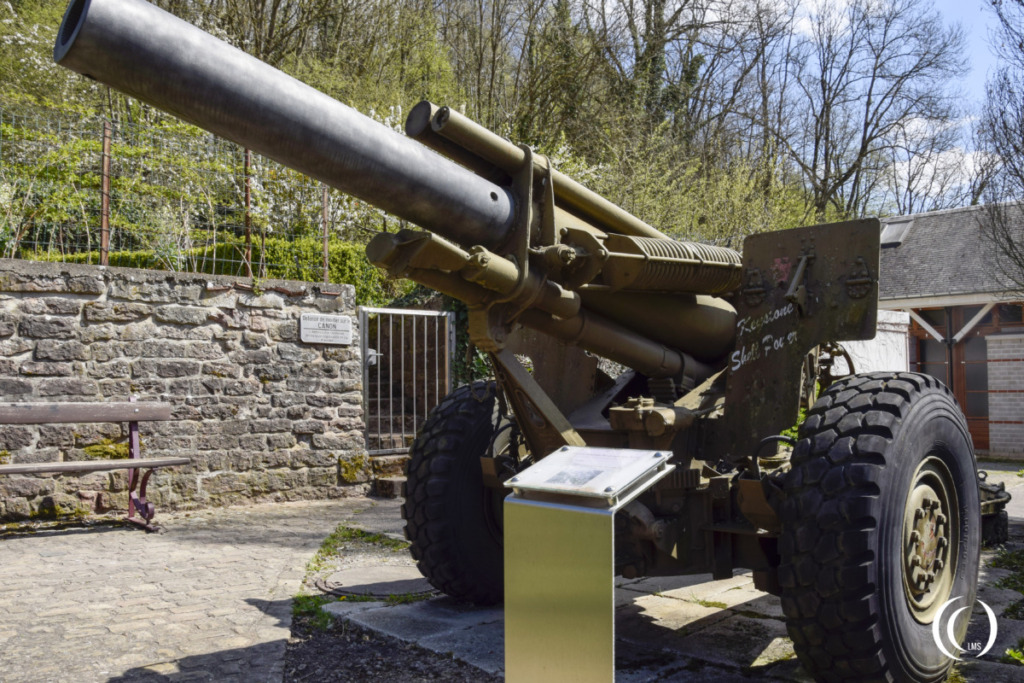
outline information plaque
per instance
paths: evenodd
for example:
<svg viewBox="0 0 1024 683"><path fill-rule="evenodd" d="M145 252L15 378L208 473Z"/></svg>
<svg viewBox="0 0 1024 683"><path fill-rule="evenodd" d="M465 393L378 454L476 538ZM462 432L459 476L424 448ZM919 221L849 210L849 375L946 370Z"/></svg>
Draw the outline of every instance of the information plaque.
<svg viewBox="0 0 1024 683"><path fill-rule="evenodd" d="M508 480L505 485L513 489L516 494L529 498L531 492L564 495L604 500L610 506L623 503L634 492L639 493L675 468L668 463L671 453L666 451L589 447L565 446Z"/></svg>
<svg viewBox="0 0 1024 683"><path fill-rule="evenodd" d="M317 344L350 345L352 341L352 320L350 316L342 316L318 314L302 314L300 320L300 340L305 343Z"/></svg>

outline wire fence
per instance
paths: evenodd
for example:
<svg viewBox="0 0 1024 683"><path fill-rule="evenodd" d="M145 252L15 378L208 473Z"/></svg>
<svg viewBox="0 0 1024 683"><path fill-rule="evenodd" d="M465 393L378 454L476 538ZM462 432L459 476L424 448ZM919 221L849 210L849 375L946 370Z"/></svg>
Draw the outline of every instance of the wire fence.
<svg viewBox="0 0 1024 683"><path fill-rule="evenodd" d="M180 123L143 124L75 116L59 110L0 105L0 257L116 265L252 277L278 277L311 281L331 282L333 243L365 242L370 229L386 229L394 219L367 205L277 163L196 128Z"/></svg>

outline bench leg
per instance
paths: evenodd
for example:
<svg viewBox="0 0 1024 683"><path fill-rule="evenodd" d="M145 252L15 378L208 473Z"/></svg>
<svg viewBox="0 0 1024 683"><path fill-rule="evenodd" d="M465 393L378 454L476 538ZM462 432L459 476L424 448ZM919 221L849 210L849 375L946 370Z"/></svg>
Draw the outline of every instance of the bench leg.
<svg viewBox="0 0 1024 683"><path fill-rule="evenodd" d="M141 476L141 482L138 469L130 469L129 474L129 482L128 521L138 525L149 531L155 531L156 527L150 523L155 513L155 507L153 503L146 501L146 490L148 481L154 470L149 468ZM139 484L139 491L135 491L136 484ZM137 511L140 517L134 516Z"/></svg>

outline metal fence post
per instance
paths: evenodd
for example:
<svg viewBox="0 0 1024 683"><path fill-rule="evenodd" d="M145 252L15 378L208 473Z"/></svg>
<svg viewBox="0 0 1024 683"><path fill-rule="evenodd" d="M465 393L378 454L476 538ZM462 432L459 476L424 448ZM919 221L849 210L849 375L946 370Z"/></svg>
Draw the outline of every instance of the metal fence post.
<svg viewBox="0 0 1024 683"><path fill-rule="evenodd" d="M110 210L110 187L111 143L112 132L110 122L106 119L103 123L101 164L101 188L100 265L109 266L110 228L109 222Z"/></svg>
<svg viewBox="0 0 1024 683"><path fill-rule="evenodd" d="M252 278L253 274L251 260L252 254L251 231L251 152L247 147L244 151L244 217L245 239L246 246L244 259L248 278Z"/></svg>
<svg viewBox="0 0 1024 683"><path fill-rule="evenodd" d="M323 283L329 283L329 194L327 185L322 185L322 223L323 245Z"/></svg>

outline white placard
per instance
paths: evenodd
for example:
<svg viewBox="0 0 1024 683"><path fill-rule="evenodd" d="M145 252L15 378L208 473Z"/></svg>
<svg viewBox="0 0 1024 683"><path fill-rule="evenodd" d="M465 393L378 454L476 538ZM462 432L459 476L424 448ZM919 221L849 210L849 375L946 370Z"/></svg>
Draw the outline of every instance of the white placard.
<svg viewBox="0 0 1024 683"><path fill-rule="evenodd" d="M612 498L654 471L663 469L671 455L671 451L661 451L592 447L570 447L566 446L556 451L505 482L505 486L518 490L560 493L589 497Z"/></svg>
<svg viewBox="0 0 1024 683"><path fill-rule="evenodd" d="M300 320L300 340L305 343L318 344L348 345L352 344L352 320L350 316L341 316L317 314L302 314Z"/></svg>

